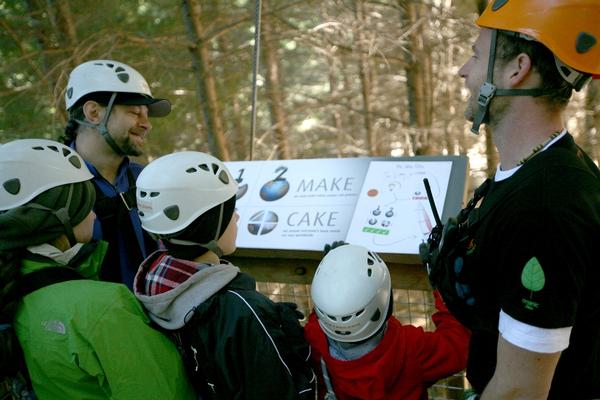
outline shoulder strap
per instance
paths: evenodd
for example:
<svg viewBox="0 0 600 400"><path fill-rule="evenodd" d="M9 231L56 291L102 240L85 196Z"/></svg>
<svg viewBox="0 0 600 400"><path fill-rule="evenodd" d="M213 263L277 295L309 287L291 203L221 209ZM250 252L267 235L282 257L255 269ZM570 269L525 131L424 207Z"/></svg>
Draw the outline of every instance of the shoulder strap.
<svg viewBox="0 0 600 400"><path fill-rule="evenodd" d="M41 288L65 281L86 279L73 269L68 267L48 267L25 275L21 277L19 290L23 297Z"/></svg>
<svg viewBox="0 0 600 400"><path fill-rule="evenodd" d="M128 189L124 192L118 192L117 196L112 197L105 194L97 183L95 179L92 181L94 185L96 193L95 210L99 217L100 218L114 215L118 206L122 203L128 211L129 209L136 207L136 181L131 169L127 169Z"/></svg>

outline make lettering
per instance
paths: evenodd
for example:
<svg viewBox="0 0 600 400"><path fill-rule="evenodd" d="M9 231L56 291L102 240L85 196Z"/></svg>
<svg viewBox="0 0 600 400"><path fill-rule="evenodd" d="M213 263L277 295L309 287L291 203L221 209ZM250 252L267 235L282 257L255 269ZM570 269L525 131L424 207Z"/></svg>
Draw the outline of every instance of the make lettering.
<svg viewBox="0 0 600 400"><path fill-rule="evenodd" d="M353 177L347 177L345 178L342 177L338 178L333 178L329 180L325 178L318 180L313 179L307 180L301 180L297 188L297 192L333 192L352 191L355 178Z"/></svg>

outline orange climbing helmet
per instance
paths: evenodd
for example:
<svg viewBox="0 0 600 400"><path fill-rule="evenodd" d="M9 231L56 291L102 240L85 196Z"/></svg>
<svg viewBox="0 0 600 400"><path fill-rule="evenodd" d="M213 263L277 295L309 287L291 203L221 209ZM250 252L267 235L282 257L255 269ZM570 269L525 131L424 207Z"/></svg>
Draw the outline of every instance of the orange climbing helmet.
<svg viewBox="0 0 600 400"><path fill-rule="evenodd" d="M485 10L476 22L481 27L516 32L528 39L533 39L543 44L552 51L558 60L556 65L560 70L567 66L578 71L600 78L600 0L491 0ZM563 75L566 80L572 83L568 77Z"/></svg>

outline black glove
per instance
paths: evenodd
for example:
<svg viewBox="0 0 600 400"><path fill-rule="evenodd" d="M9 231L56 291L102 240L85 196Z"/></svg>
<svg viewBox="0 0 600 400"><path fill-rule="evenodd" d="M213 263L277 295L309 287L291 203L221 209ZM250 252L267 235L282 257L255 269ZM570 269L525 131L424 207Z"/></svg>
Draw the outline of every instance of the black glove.
<svg viewBox="0 0 600 400"><path fill-rule="evenodd" d="M324 255L325 255L330 251L335 248L344 245L345 245L349 244L344 241L335 241L330 244L326 244L324 247Z"/></svg>
<svg viewBox="0 0 600 400"><path fill-rule="evenodd" d="M283 306L288 308L292 311L293 311L295 315L298 320L303 320L305 317L303 313L299 310L297 304L293 302L277 302L278 307L279 307Z"/></svg>

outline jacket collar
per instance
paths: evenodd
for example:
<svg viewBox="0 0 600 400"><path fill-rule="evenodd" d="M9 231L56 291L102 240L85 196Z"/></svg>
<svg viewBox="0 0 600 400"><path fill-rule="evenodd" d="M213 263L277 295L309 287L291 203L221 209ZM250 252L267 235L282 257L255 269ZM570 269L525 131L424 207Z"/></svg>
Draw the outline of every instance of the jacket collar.
<svg viewBox="0 0 600 400"><path fill-rule="evenodd" d="M86 278L91 279L98 279L99 272L108 246L107 242L101 241L84 244L79 250L66 264L56 261L49 257L39 254L28 252L25 255L22 262L22 273L26 274L49 267L65 267L72 268Z"/></svg>

